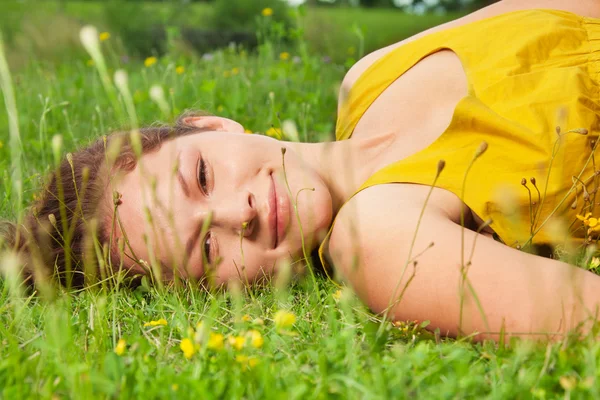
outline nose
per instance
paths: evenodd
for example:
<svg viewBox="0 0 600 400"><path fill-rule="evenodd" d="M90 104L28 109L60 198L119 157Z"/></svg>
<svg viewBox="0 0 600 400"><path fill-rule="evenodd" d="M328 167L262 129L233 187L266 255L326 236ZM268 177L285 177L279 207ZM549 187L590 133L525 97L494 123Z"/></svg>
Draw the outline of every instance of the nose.
<svg viewBox="0 0 600 400"><path fill-rule="evenodd" d="M245 237L252 235L256 225L257 221L256 201L254 195L248 191L244 191L240 195L220 203L213 208L212 225L221 227L231 229L237 234L241 234Z"/></svg>

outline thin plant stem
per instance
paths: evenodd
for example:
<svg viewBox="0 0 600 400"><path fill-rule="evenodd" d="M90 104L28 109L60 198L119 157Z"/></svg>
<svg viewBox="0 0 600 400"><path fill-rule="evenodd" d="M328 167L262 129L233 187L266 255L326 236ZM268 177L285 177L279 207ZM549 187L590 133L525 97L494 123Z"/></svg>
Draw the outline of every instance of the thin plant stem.
<svg viewBox="0 0 600 400"><path fill-rule="evenodd" d="M563 204L576 186L577 185L572 185L571 187L565 195L549 214L534 231L530 237L523 245L523 247L529 244L532 240L534 236L538 233L554 214ZM591 159L600 141L596 141L592 150L592 154L588 158L577 178L580 178ZM538 215L540 215L541 210L544 199L546 194L546 189L548 184L548 180L545 186L546 186L540 207L538 210ZM596 173L594 175L586 180L592 179L595 177Z"/></svg>
<svg viewBox="0 0 600 400"><path fill-rule="evenodd" d="M309 268L310 273L316 288L317 288L316 277L313 270L313 266L308 253L307 254L306 246L304 238L303 229L297 206L297 196L293 203L294 213L296 217L298 224L300 233L302 252L303 250L303 255ZM285 164L285 157L286 149L281 147L282 160L282 164L284 175L284 179L290 200L292 197L291 189L288 182L286 169ZM310 188L313 190L315 188Z"/></svg>
<svg viewBox="0 0 600 400"><path fill-rule="evenodd" d="M465 266L464 257L464 233L465 229L464 214L464 207L461 207L460 219L461 223L461 278L459 290L460 305L459 318L459 324L458 329L461 331L463 315L464 297L464 283L467 279L466 275L469 267ZM463 179L461 193L461 201L464 203L466 187L466 181L468 174L474 163L487 149L487 144L484 140L476 151L465 172ZM481 314L486 324L486 328L489 330L487 326L487 321L484 313ZM476 295L475 298L479 309L482 310Z"/></svg>
<svg viewBox="0 0 600 400"><path fill-rule="evenodd" d="M5 55L3 38L0 31L0 88L3 93L6 111L8 116L9 124L9 142L11 165L11 182L12 186L11 195L11 203L16 206L17 219L20 220L22 216L23 206L23 184L22 159L23 151L19 128L18 115L14 91L9 68Z"/></svg>
<svg viewBox="0 0 600 400"><path fill-rule="evenodd" d="M386 321L387 321L388 315L392 307L400 302L401 298L394 300L403 278L407 267L412 257L412 253L421 222L425 212L425 210L438 179L445 165L444 161L440 159L435 177L430 187L422 207L421 210L408 252L408 255L403 267L402 271L395 288L390 297L390 300L385 310L379 327L377 333L378 338L383 332L383 328Z"/></svg>

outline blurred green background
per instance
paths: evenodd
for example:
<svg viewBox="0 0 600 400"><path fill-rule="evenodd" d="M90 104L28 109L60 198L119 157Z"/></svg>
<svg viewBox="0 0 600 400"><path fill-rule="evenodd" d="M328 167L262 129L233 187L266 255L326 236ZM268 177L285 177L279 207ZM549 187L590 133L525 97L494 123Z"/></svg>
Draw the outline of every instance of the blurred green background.
<svg viewBox="0 0 600 400"><path fill-rule="evenodd" d="M323 55L338 63L351 64L361 55L403 39L428 28L459 17L494 1L487 0L217 0L196 0L150 1L126 0L84 1L56 0L2 0L0 16L0 28L7 42L9 63L14 70L33 62L63 62L80 57L83 51L78 41L78 32L82 25L91 24L110 34L117 54L121 58L157 56L174 49L185 55L200 55L234 42L250 49L256 46L257 16L267 7L273 11L273 19L281 22L285 29L296 30L306 41L310 52ZM291 10L301 3L300 19Z"/></svg>

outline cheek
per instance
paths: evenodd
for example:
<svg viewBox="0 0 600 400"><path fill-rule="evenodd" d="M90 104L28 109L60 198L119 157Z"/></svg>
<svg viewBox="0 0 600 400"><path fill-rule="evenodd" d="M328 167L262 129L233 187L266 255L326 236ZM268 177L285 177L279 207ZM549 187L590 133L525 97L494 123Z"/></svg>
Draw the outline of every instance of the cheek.
<svg viewBox="0 0 600 400"><path fill-rule="evenodd" d="M263 248L244 242L243 247L243 258L240 249L240 242L238 241L228 248L225 259L219 266L217 270L217 274L220 282L225 282L234 279L244 278L244 276L251 282L265 274L270 275L273 269L275 259L271 256Z"/></svg>

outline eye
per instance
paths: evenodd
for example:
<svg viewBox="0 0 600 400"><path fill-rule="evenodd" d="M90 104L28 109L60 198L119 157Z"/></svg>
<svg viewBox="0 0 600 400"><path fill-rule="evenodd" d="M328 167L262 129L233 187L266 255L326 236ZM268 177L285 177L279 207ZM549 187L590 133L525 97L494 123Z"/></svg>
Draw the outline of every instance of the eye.
<svg viewBox="0 0 600 400"><path fill-rule="evenodd" d="M201 190L205 195L208 195L207 174L206 171L206 164L203 159L204 158L200 158L198 165L198 183Z"/></svg>
<svg viewBox="0 0 600 400"><path fill-rule="evenodd" d="M208 265L212 264L213 260L213 258L211 250L213 246L212 243L213 242L212 233L209 232L206 236L204 240L204 252L206 259Z"/></svg>

